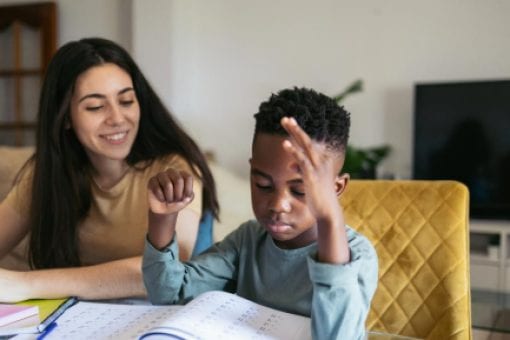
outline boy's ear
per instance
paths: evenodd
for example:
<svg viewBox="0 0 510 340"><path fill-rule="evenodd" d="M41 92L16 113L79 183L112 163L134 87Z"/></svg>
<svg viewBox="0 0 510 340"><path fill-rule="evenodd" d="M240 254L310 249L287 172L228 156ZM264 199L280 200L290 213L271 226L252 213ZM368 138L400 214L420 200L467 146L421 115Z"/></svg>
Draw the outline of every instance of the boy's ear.
<svg viewBox="0 0 510 340"><path fill-rule="evenodd" d="M345 190L350 179L350 175L347 173L338 174L335 180L335 187L336 195L339 197L344 191Z"/></svg>

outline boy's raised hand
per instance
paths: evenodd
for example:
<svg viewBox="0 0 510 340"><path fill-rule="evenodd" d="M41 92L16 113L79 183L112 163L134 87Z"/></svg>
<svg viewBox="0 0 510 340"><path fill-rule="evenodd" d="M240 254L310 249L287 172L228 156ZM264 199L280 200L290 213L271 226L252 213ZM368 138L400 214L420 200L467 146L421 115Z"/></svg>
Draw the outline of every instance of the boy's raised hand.
<svg viewBox="0 0 510 340"><path fill-rule="evenodd" d="M306 202L309 210L315 217L317 223L318 261L329 263L346 263L350 261L350 251L348 245L342 208L338 202L337 191L339 187L339 181L344 181L344 186L347 178L342 179L338 176L339 166L334 163L338 161L333 153L329 152L323 144L314 142L300 127L293 118L284 117L280 122L291 137L284 141L283 147L294 156L299 167L303 180Z"/></svg>
<svg viewBox="0 0 510 340"><path fill-rule="evenodd" d="M194 196L193 189L193 177L188 173L184 171L179 171L172 169L167 169L167 170L157 174L150 179L148 185L148 199L150 211L156 214L175 214L184 208L192 201Z"/></svg>
<svg viewBox="0 0 510 340"><path fill-rule="evenodd" d="M290 138L284 142L284 148L295 157L301 173L305 190L306 201L309 209L318 221L326 219L331 219L337 215L340 208L338 202L335 182L337 175L333 162L335 161L333 155L328 152L325 146L318 143L313 143L310 137L301 128L293 118L284 117L281 121L282 125L289 134Z"/></svg>

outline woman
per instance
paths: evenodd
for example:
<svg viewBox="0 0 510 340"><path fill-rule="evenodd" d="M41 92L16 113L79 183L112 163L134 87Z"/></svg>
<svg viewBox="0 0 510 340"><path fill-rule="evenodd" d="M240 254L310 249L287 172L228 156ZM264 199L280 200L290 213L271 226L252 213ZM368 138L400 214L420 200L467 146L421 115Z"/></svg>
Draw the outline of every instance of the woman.
<svg viewBox="0 0 510 340"><path fill-rule="evenodd" d="M147 229L147 182L150 177L168 168L193 172L195 185L201 188L192 203L178 220L179 246L185 259L190 257L195 241L201 216L208 212L217 218L218 208L214 182L203 155L195 143L175 122L127 52L115 43L104 39L92 38L68 43L60 48L51 61L43 84L39 108L35 153L19 174L15 185L0 207L0 259L8 254L14 261L13 270L0 269L0 301L14 301L32 298L53 298L65 296L76 296L87 299L99 299L144 296L145 292L141 277L141 256ZM23 238L28 241L23 248ZM36 270L24 271L30 267Z"/></svg>

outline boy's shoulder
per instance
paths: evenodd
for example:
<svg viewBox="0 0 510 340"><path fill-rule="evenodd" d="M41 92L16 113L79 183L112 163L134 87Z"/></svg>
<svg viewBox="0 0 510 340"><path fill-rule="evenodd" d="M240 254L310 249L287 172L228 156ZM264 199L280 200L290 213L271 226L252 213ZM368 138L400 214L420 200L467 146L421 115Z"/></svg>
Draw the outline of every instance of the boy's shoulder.
<svg viewBox="0 0 510 340"><path fill-rule="evenodd" d="M349 247L354 258L357 255L365 257L368 256L373 256L377 257L376 251L373 245L369 239L365 236L351 227L346 224L346 230Z"/></svg>

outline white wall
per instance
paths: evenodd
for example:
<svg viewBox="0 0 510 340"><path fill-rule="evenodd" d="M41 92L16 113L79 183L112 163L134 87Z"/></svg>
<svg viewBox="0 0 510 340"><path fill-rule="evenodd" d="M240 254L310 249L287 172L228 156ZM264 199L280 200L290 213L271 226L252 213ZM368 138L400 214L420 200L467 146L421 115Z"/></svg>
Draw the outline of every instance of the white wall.
<svg viewBox="0 0 510 340"><path fill-rule="evenodd" d="M369 146L389 142L394 148L393 156L384 164L385 169L403 177L409 177L411 170L413 86L416 82L510 78L510 2L502 0L475 1L441 0L420 1L398 0L383 2L376 0L358 1L322 0L318 1L274 0L245 1L233 0L200 1L134 0L133 50L138 61L165 101L203 148L215 150L220 162L242 174L247 173L250 141L254 123L252 116L260 102L279 89L296 85L312 87L331 95L336 94L354 79L361 78L366 82L364 92L348 98L344 104L352 113L351 143L360 146Z"/></svg>
<svg viewBox="0 0 510 340"><path fill-rule="evenodd" d="M510 78L510 0L428 0L355 1L339 0L258 0L201 0L59 0L60 43L85 36L98 35L115 40L132 50L135 58L164 101L203 148L215 150L220 163L246 176L254 121L252 117L259 104L272 92L295 85L313 87L327 94L336 94L354 79L363 78L366 90L347 99L344 104L352 114L351 143L365 147L389 142L395 151L384 165L385 169L403 177L410 177L412 140L413 86L416 82ZM0 4L25 2L0 0Z"/></svg>

